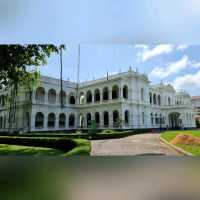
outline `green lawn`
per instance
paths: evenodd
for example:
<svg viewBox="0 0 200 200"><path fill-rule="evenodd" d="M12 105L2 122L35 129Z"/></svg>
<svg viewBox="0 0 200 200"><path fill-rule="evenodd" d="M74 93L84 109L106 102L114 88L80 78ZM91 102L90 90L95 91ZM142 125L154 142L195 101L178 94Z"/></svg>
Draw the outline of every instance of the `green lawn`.
<svg viewBox="0 0 200 200"><path fill-rule="evenodd" d="M37 147L30 147L26 146L12 145L0 144L0 155L34 155L43 156L41 155L48 156L63 155L65 152L58 150L49 148Z"/></svg>
<svg viewBox="0 0 200 200"><path fill-rule="evenodd" d="M65 155L69 156L78 155L84 156L89 155L90 155L91 149L91 142L89 140L77 139L73 139L75 140L77 144L76 148L73 149Z"/></svg>
<svg viewBox="0 0 200 200"><path fill-rule="evenodd" d="M14 145L0 144L0 155L11 155L13 156L20 155L47 156L63 156L82 155L90 155L90 151L91 149L90 145L90 141L81 139L77 139L73 140L75 141L77 145L75 148L68 152L67 153L63 151L51 148L37 147L24 146L18 145Z"/></svg>
<svg viewBox="0 0 200 200"><path fill-rule="evenodd" d="M200 130L188 130L186 131L180 130L178 131L168 131L161 134L161 138L167 141L167 142L171 142L177 135L182 133L185 134L189 134L200 138ZM200 146L190 145L175 145L178 147L186 151L187 152L191 153L196 156L200 156Z"/></svg>

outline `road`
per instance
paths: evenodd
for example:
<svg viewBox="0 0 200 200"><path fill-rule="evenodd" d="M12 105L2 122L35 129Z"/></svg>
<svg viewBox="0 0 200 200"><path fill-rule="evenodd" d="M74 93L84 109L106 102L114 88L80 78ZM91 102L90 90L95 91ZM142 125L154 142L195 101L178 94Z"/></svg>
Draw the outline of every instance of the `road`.
<svg viewBox="0 0 200 200"><path fill-rule="evenodd" d="M172 149L165 144L161 143L159 139L160 135L158 134L153 133L141 134L131 136L124 138L119 139L99 140L92 141L92 148L91 155L94 156L120 156L139 155L158 155L176 156L180 155L178 152L173 149Z"/></svg>

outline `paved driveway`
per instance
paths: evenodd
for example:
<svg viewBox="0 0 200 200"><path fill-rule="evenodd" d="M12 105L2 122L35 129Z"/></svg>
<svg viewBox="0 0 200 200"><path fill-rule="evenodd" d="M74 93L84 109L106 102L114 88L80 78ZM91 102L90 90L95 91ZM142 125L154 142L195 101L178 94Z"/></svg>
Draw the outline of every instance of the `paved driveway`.
<svg viewBox="0 0 200 200"><path fill-rule="evenodd" d="M120 139L100 140L98 140L92 141L92 150L91 154L95 156L102 155L109 155L114 156L120 155L118 156L125 155L167 155L171 156L176 155L180 155L180 154L166 145L160 142L159 138L160 134L153 134L149 133L151 134L140 134Z"/></svg>

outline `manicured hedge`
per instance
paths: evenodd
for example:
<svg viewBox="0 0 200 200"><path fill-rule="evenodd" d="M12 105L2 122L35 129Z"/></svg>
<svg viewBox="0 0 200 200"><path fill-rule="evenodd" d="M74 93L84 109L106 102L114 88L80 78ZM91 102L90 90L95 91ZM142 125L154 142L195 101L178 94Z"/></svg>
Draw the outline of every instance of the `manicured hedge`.
<svg viewBox="0 0 200 200"><path fill-rule="evenodd" d="M106 139L110 139L126 137L132 135L136 134L135 132L131 131L124 131L122 132L105 133L89 134L84 133L80 134L70 134L52 133L53 134L49 133L48 134L42 133L36 133L15 135L9 136L10 137L15 137L15 136L19 137L36 138L41 138L39 137L46 138L55 138L72 139L82 139L93 140Z"/></svg>
<svg viewBox="0 0 200 200"><path fill-rule="evenodd" d="M62 138L57 138L39 137L23 137L5 136L1 136L0 139L0 144L17 145L27 146L36 147L41 147L52 148L64 151L65 152L67 152L71 150L76 147L76 142L70 139Z"/></svg>
<svg viewBox="0 0 200 200"><path fill-rule="evenodd" d="M113 130L113 132L106 133L104 132L98 132L95 134L79 133L81 134L69 133L54 133L56 132L48 133L49 132L45 133L41 132L42 133L37 133L19 134L12 134L12 136L23 137L29 137L34 138L38 137L57 138L77 139L97 140L104 139L114 139L121 138L133 135L142 133L149 132L149 129L140 129L136 130L129 130L125 131L119 130ZM5 133L4 135L6 135Z"/></svg>

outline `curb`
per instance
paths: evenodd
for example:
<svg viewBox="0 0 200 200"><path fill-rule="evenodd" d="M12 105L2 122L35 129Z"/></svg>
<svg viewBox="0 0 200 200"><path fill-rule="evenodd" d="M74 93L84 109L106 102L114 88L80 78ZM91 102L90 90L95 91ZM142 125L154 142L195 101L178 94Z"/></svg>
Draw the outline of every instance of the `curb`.
<svg viewBox="0 0 200 200"><path fill-rule="evenodd" d="M180 148L175 146L176 145L173 145L162 138L161 137L160 135L159 139L160 137L160 141L167 145L178 152L186 156L195 156L191 153L187 152L184 150Z"/></svg>

